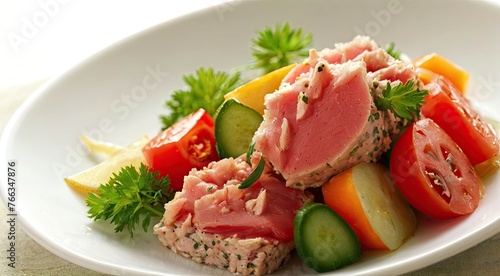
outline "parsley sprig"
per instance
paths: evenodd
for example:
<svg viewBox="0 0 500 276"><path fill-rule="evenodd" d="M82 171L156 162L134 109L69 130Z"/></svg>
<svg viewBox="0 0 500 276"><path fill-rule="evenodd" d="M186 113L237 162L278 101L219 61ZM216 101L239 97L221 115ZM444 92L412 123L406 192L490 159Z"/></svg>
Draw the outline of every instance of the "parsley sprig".
<svg viewBox="0 0 500 276"><path fill-rule="evenodd" d="M292 63L297 62L308 56L308 50L312 44L312 33L303 34L303 30L300 28L293 29L287 22L283 25L278 24L273 30L271 27L267 27L263 30L257 33L257 38L252 39L252 55L255 60L254 68L263 69L264 73L270 72Z"/></svg>
<svg viewBox="0 0 500 276"><path fill-rule="evenodd" d="M194 112L200 108L205 109L209 114L213 116L216 110L223 101L225 94L235 89L240 79L240 72L231 75L220 71L216 71L212 68L207 68L201 67L196 70L195 75L191 74L183 76L183 81L187 84L189 88L185 90L175 90L172 95L171 99L167 100L165 104L170 111L170 115L164 115L160 116L163 125L162 129L166 129L180 119Z"/></svg>
<svg viewBox="0 0 500 276"><path fill-rule="evenodd" d="M386 49L386 52L395 59L397 60L401 60L401 52L395 48L395 43L393 42L391 42Z"/></svg>
<svg viewBox="0 0 500 276"><path fill-rule="evenodd" d="M397 117L410 120L417 118L419 116L421 107L424 102L424 98L428 91L426 90L420 90L417 86L415 89L415 83L412 79L404 83L400 83L392 88L389 81L386 87L382 92L382 97L377 98L375 102L377 108L384 111L388 110L392 110Z"/></svg>
<svg viewBox="0 0 500 276"><path fill-rule="evenodd" d="M111 177L108 182L100 186L97 194L93 193L89 193L86 203L89 208L88 213L89 217L95 220L101 219L106 220L111 219L111 223L115 224L115 232L122 232L126 226L131 237L133 237L136 225L141 224L144 231L147 232L152 217L159 217L163 216L165 203L173 198L173 194L169 193L170 181L168 177L157 178L157 173L152 172L142 163L138 171L134 166L128 166L124 167L116 174Z"/></svg>

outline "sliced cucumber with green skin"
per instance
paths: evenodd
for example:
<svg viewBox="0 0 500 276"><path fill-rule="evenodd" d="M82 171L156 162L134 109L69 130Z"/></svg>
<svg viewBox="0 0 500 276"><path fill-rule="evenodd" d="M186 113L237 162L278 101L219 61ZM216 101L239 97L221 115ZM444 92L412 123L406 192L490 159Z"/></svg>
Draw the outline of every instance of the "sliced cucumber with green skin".
<svg viewBox="0 0 500 276"><path fill-rule="evenodd" d="M220 158L226 158L231 157L236 158L247 152L254 134L260 125L263 119L262 115L256 111L240 103L234 99L228 99L219 107L215 117L215 129L216 147Z"/></svg>
<svg viewBox="0 0 500 276"><path fill-rule="evenodd" d="M296 215L294 222L294 239L296 246L297 253L304 262L307 265L318 272L325 272L335 270L353 263L357 261L361 256L361 247L358 238L350 226L334 211L326 205L318 203L309 203L301 208Z"/></svg>

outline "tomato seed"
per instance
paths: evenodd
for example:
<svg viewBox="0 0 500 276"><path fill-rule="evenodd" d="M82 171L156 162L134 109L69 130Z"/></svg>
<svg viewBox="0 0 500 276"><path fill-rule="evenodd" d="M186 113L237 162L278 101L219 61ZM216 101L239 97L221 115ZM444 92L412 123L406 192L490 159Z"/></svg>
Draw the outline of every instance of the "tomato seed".
<svg viewBox="0 0 500 276"><path fill-rule="evenodd" d="M431 184L433 189L448 203L450 202L451 198L451 194L445 182L445 181L441 175L428 168L425 168L425 172L430 181Z"/></svg>

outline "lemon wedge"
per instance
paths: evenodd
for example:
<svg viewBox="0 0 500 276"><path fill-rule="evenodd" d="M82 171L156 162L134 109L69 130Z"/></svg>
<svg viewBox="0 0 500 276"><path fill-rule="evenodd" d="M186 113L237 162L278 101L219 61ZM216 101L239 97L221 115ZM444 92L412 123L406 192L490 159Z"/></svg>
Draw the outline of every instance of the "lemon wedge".
<svg viewBox="0 0 500 276"><path fill-rule="evenodd" d="M123 147L110 143L92 139L86 135L82 134L80 137L83 144L92 152L103 154L107 156L110 156L115 153L122 149L123 149Z"/></svg>
<svg viewBox="0 0 500 276"><path fill-rule="evenodd" d="M120 148L112 144L95 141L86 137L82 139L84 144L90 141L90 145L89 150L108 154L113 151L106 160L92 167L64 179L67 184L73 187L83 191L96 193L100 185L108 182L113 173L118 173L122 167L129 166L140 167L141 163L146 163L141 149L150 141L146 134L144 136L134 142L126 147Z"/></svg>
<svg viewBox="0 0 500 276"><path fill-rule="evenodd" d="M476 165L474 167L479 176L483 179L489 176L497 171L500 167L500 157L497 155L490 159Z"/></svg>
<svg viewBox="0 0 500 276"><path fill-rule="evenodd" d="M500 153L498 153L498 154L488 160L485 161L474 166L475 169L479 176L483 179L489 176L495 172L499 169L500 169ZM491 117L486 116L482 118L486 121L486 122L490 124L491 126L495 131L498 138L500 138L500 122L495 119Z"/></svg>
<svg viewBox="0 0 500 276"><path fill-rule="evenodd" d="M279 87L283 78L294 68L296 64L293 64L280 68L267 74L253 80L237 88L231 92L227 93L224 98L225 100L233 98L238 101L242 104L253 109L258 112L262 115L264 112L264 96L277 90Z"/></svg>

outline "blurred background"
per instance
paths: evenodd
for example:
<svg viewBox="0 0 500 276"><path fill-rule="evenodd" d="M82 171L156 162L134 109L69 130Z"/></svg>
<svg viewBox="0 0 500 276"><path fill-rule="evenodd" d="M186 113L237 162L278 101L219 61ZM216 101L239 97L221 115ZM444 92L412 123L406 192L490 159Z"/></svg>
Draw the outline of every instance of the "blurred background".
<svg viewBox="0 0 500 276"><path fill-rule="evenodd" d="M187 13L213 5L223 4L226 0L189 0L177 1L143 0L121 1L115 0L103 1L91 0L87 1L69 0L28 0L24 1L0 1L0 78L0 129L2 129L10 116L21 102L42 83L96 52L128 36L152 26Z"/></svg>

